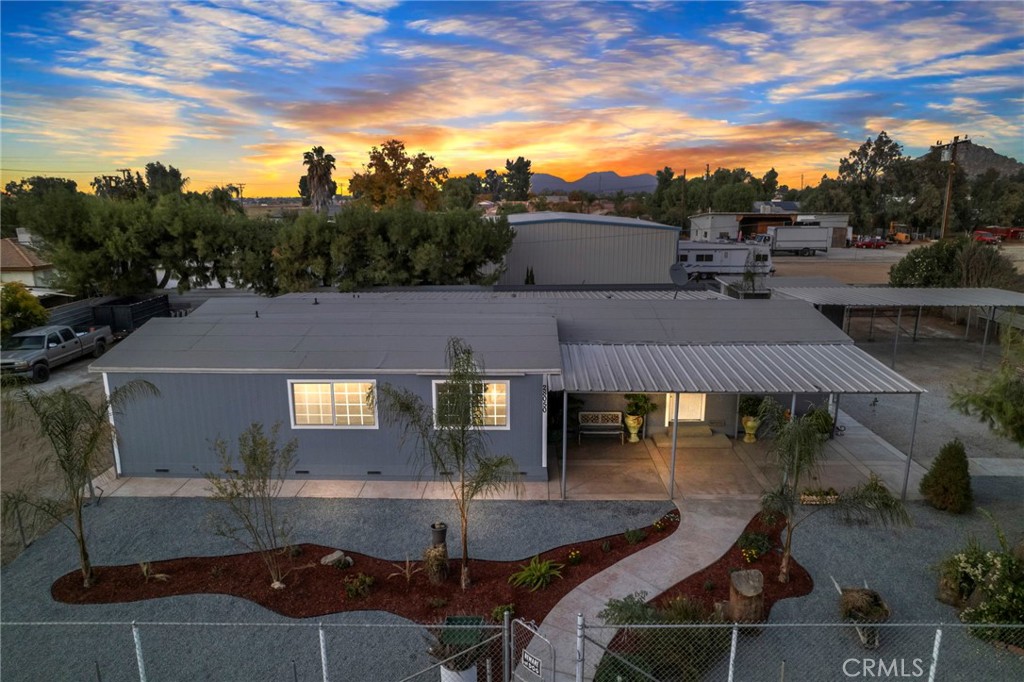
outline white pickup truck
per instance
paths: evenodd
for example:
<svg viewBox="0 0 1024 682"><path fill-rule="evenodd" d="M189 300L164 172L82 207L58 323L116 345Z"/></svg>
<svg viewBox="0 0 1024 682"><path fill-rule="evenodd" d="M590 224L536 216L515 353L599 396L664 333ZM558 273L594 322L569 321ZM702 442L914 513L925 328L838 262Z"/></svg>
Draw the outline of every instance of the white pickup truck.
<svg viewBox="0 0 1024 682"><path fill-rule="evenodd" d="M112 345L114 338L109 326L82 328L76 329L68 326L50 325L27 330L13 335L0 344L0 373L31 377L33 382L42 383L48 380L52 369L88 354L98 358Z"/></svg>

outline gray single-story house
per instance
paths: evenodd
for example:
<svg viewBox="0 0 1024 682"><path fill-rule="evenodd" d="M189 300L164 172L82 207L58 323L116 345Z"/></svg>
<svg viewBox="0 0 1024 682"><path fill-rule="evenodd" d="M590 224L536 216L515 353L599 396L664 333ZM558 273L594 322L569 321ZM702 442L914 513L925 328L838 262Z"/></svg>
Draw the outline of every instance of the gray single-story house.
<svg viewBox="0 0 1024 682"><path fill-rule="evenodd" d="M455 291L447 293L409 290L395 292L294 294L275 298L226 298L209 300L186 318L153 319L89 368L103 375L108 392L137 377L154 383L162 395L133 402L114 421L121 438L115 451L117 474L133 476L193 476L217 468L211 442L219 437L233 443L249 423L281 424L281 437L298 440L298 462L291 477L413 479L420 473L396 429L386 427L366 397L367 391L384 382L411 390L433 405L447 372L444 349L450 337L460 337L472 346L486 376L484 424L493 452L513 455L527 480L546 480L560 453L564 466L565 420L560 418L561 440L549 433L549 411L565 414L568 395L581 399L587 410L624 410L623 393L648 392L661 409L648 419L646 435L669 431L677 421L700 422L732 437L739 431L737 404L739 394L772 394L802 410L844 393L921 393L920 389L855 347L849 337L811 306L795 300L755 301L704 299L681 292L671 299L658 292L607 292L587 298L571 291L546 297L519 296L516 292Z"/></svg>

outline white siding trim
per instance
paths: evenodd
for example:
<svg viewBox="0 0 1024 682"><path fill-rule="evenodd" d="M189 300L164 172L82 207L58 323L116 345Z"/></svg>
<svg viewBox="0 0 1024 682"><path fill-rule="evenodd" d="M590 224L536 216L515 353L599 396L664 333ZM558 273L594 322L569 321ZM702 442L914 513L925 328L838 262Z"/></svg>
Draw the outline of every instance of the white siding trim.
<svg viewBox="0 0 1024 682"><path fill-rule="evenodd" d="M122 469L115 422L113 410L113 406L109 404L111 392L109 386L108 374L104 372L102 375L103 379L104 392L108 403L108 419L113 430L112 444L115 464L115 471L118 477L122 475Z"/></svg>

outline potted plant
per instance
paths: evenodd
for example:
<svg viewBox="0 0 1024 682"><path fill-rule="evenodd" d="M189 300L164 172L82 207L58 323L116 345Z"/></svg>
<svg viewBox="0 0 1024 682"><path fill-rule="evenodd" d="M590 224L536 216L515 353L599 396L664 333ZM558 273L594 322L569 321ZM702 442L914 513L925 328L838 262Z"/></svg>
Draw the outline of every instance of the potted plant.
<svg viewBox="0 0 1024 682"><path fill-rule="evenodd" d="M627 400L625 423L630 435L629 442L634 443L639 442L638 433L644 422L644 417L657 409L657 405L645 394L625 394L624 398Z"/></svg>
<svg viewBox="0 0 1024 682"><path fill-rule="evenodd" d="M741 417L741 423L745 431L744 442L748 443L752 443L756 442L756 433L760 426L761 422L759 415L762 398L754 395L742 395L739 400L739 410Z"/></svg>

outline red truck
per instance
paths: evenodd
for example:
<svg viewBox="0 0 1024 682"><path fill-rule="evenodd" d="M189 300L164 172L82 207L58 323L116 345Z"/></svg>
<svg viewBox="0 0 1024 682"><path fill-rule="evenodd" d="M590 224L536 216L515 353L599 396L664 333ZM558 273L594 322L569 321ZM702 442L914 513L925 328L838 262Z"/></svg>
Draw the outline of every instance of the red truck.
<svg viewBox="0 0 1024 682"><path fill-rule="evenodd" d="M988 226L983 230L1004 241L1009 241L1024 240L1024 227L1010 227Z"/></svg>
<svg viewBox="0 0 1024 682"><path fill-rule="evenodd" d="M997 245L1002 241L999 237L988 231L976 230L972 234L972 241L995 245Z"/></svg>

